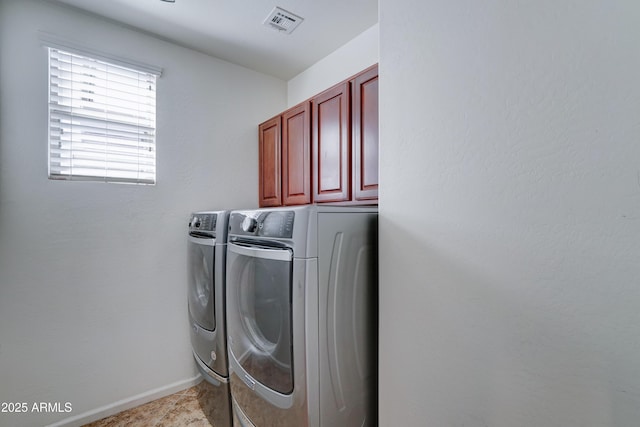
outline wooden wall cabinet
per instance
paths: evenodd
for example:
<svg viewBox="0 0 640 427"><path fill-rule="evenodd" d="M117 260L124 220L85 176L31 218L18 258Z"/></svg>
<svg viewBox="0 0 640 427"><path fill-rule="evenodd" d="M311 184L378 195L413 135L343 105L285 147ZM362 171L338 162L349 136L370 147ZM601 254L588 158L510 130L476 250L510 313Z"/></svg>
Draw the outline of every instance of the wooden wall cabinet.
<svg viewBox="0 0 640 427"><path fill-rule="evenodd" d="M259 207L267 207L279 206L282 204L281 187L281 117L277 116L259 125Z"/></svg>
<svg viewBox="0 0 640 427"><path fill-rule="evenodd" d="M378 68L376 64L349 80L333 87L313 98L312 102L313 198L315 202L332 202L377 203L378 193Z"/></svg>
<svg viewBox="0 0 640 427"><path fill-rule="evenodd" d="M378 67L374 66L357 75L352 81L352 136L353 170L353 200L359 201L378 200L378 192L379 129L378 90Z"/></svg>
<svg viewBox="0 0 640 427"><path fill-rule="evenodd" d="M347 80L286 111L282 114L259 125L259 207L284 206L314 203L378 204L378 68L376 64Z"/></svg>
<svg viewBox="0 0 640 427"><path fill-rule="evenodd" d="M282 179L283 205L298 205L311 203L311 157L310 134L310 108L309 103L305 102L286 111L282 116Z"/></svg>
<svg viewBox="0 0 640 427"><path fill-rule="evenodd" d="M349 109L350 99L350 87L349 82L345 82L322 93L312 99L312 110L313 190L313 198L315 202L341 202L350 200L351 196L350 125Z"/></svg>
<svg viewBox="0 0 640 427"><path fill-rule="evenodd" d="M310 135L310 107L308 102L304 102L259 125L259 207L268 207L307 204L311 203L311 158Z"/></svg>

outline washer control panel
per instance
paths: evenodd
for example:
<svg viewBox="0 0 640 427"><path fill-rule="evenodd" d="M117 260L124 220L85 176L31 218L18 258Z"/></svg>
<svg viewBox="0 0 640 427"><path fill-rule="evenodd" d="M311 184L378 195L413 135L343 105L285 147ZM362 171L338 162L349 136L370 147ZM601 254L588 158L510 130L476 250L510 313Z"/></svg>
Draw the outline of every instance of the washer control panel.
<svg viewBox="0 0 640 427"><path fill-rule="evenodd" d="M189 233L211 233L215 232L217 219L217 214L213 213L195 213L191 215L189 223Z"/></svg>
<svg viewBox="0 0 640 427"><path fill-rule="evenodd" d="M243 212L232 212L230 219L230 234L238 235L264 237L279 238L291 238L293 234L293 227L295 215L294 211L247 211Z"/></svg>

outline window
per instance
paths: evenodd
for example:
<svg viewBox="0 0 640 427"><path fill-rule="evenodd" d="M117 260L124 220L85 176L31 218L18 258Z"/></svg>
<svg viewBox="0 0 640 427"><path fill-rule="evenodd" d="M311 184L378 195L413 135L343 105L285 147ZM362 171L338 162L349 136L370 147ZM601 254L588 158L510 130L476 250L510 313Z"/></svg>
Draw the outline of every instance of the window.
<svg viewBox="0 0 640 427"><path fill-rule="evenodd" d="M135 69L55 48L49 46L49 179L81 180L146 184L154 184L156 179L156 145L155 140L156 116L156 74Z"/></svg>

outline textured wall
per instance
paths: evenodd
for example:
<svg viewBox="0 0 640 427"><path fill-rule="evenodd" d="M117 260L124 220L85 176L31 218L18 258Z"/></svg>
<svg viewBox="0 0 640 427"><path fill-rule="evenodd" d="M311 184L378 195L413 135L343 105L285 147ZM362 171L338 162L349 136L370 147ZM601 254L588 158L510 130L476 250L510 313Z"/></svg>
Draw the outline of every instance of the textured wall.
<svg viewBox="0 0 640 427"><path fill-rule="evenodd" d="M0 425L23 426L43 425L190 379L197 374L190 354L186 291L186 226L190 210L245 207L257 205L257 124L271 113L286 108L286 83L173 45L50 2L1 0L0 5L0 402L71 402L72 413L13 415L0 412ZM47 54L37 38L40 29L105 52L164 67L164 75L158 80L157 113L157 186L48 181L47 176Z"/></svg>
<svg viewBox="0 0 640 427"><path fill-rule="evenodd" d="M381 273L380 392L381 426L405 425L497 427L636 426L640 417L640 105L638 30L640 23L640 7L636 1L458 1L380 0L381 229L380 266Z"/></svg>

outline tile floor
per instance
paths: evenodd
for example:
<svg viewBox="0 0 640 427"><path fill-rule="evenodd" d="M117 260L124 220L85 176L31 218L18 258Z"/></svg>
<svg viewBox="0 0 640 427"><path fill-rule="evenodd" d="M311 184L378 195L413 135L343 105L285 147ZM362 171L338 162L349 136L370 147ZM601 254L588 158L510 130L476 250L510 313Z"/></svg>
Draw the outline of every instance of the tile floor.
<svg viewBox="0 0 640 427"><path fill-rule="evenodd" d="M185 426L192 427L216 427L207 419L208 407L211 401L207 397L209 385L205 380L197 385L188 389L122 412L106 418L84 425L83 427L177 427Z"/></svg>

